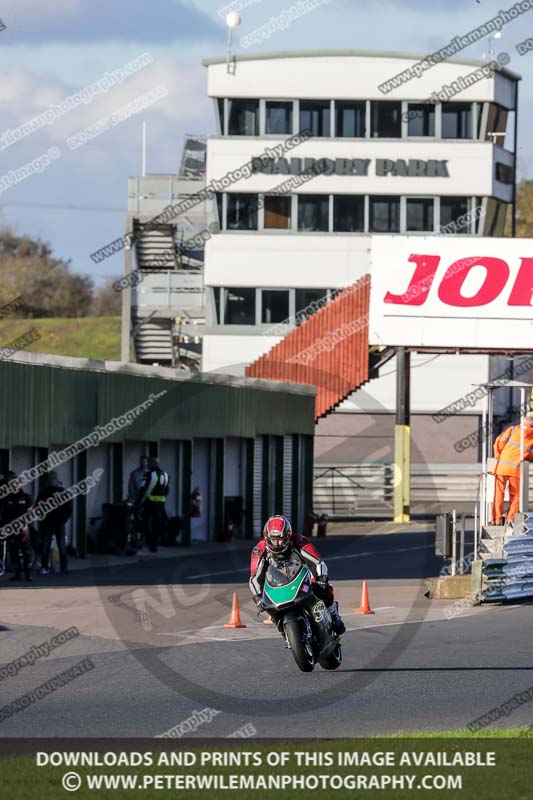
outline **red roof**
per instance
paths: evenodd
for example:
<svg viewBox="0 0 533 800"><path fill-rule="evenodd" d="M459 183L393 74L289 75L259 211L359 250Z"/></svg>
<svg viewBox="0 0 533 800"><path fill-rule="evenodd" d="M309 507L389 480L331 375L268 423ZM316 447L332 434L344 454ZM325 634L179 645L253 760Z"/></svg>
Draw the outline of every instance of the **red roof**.
<svg viewBox="0 0 533 800"><path fill-rule="evenodd" d="M369 379L368 319L370 291L370 275L365 275L308 318L246 369L245 376L313 385L317 388L315 415L317 419L327 414L352 392Z"/></svg>

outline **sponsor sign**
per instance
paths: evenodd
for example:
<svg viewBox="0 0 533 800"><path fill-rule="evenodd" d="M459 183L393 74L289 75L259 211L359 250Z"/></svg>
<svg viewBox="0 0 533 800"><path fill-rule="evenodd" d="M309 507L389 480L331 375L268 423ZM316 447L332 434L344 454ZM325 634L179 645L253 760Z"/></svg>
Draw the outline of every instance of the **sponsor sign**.
<svg viewBox="0 0 533 800"><path fill-rule="evenodd" d="M369 344L429 347L524 350L533 351L533 239L525 239L433 236L429 237L374 237L371 252L371 290L369 332Z"/></svg>

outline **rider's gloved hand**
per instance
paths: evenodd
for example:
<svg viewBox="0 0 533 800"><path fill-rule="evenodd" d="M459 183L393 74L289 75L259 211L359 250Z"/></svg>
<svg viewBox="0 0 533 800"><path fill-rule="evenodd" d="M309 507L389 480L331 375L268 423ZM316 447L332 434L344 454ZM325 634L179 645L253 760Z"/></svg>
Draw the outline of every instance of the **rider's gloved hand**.
<svg viewBox="0 0 533 800"><path fill-rule="evenodd" d="M253 598L256 605L256 607L259 613L263 612L265 609L262 600L261 596L258 595Z"/></svg>
<svg viewBox="0 0 533 800"><path fill-rule="evenodd" d="M319 588L323 590L327 589L328 583L328 577L324 575L322 576L318 576L316 582Z"/></svg>

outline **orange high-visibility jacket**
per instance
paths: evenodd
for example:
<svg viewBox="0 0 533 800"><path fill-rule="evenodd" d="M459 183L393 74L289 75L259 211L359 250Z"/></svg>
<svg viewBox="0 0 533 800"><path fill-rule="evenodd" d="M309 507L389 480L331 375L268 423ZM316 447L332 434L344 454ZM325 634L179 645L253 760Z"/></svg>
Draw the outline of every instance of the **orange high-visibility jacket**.
<svg viewBox="0 0 533 800"><path fill-rule="evenodd" d="M519 476L520 472L520 425L516 425L509 427L498 436L494 444L494 456L497 461L494 473L496 475ZM526 420L524 424L524 460L533 461L533 421Z"/></svg>

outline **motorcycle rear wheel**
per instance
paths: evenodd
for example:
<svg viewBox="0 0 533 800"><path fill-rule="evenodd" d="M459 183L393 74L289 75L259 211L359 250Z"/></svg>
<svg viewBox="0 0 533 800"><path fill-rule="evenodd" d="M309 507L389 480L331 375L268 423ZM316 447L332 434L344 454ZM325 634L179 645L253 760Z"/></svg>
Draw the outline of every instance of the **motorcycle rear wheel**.
<svg viewBox="0 0 533 800"><path fill-rule="evenodd" d="M336 646L332 653L325 657L319 659L319 663L322 668L326 670L334 670L338 668L342 663L342 653L340 641Z"/></svg>
<svg viewBox="0 0 533 800"><path fill-rule="evenodd" d="M304 672L309 672L313 671L315 664L315 659L311 645L306 643L305 638L305 633L302 622L298 620L291 620L284 625L284 630L287 636L292 652L295 661L299 669Z"/></svg>

